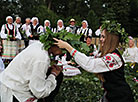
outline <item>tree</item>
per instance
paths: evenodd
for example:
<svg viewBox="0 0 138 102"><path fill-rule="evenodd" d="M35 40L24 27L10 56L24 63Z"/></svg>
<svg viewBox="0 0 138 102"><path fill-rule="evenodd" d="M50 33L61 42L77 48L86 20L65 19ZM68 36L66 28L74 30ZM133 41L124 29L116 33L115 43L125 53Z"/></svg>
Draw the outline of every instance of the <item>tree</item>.
<svg viewBox="0 0 138 102"><path fill-rule="evenodd" d="M16 15L17 14L18 14L19 9L18 2L14 1L10 1L6 0L5 2L5 0L1 0L0 3L0 8L1 16L0 14L1 21L0 22L0 26L5 23L6 23L5 19L8 15L9 16L15 17Z"/></svg>
<svg viewBox="0 0 138 102"><path fill-rule="evenodd" d="M90 10L88 14L87 20L88 20L90 27L90 29L91 27L94 33L98 27L99 29L100 24L99 26L99 20L96 14L93 10Z"/></svg>
<svg viewBox="0 0 138 102"><path fill-rule="evenodd" d="M130 27L129 29L130 22L129 24L130 9L130 4L129 6L130 0L104 0L105 10L106 8L106 13L103 14L103 18L107 18L112 20L112 19L116 20L120 23L121 23L124 28L125 28L127 32L131 34L130 30L129 32Z"/></svg>

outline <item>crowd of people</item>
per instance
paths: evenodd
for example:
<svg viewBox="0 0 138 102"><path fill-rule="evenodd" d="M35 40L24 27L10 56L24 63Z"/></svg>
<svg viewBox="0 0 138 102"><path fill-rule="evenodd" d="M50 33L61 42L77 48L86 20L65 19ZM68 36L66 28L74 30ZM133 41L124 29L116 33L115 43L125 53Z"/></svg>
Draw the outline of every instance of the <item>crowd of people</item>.
<svg viewBox="0 0 138 102"><path fill-rule="evenodd" d="M44 20L44 26L40 25L37 17L30 18L26 18L26 23L22 25L20 17L16 17L15 23L10 15L6 19L7 23L2 26L0 34L1 38L1 45L0 47L2 55L2 59L0 57L0 67L2 73L0 77L1 84L1 101L4 102L52 102L54 97L58 92L60 86L63 79L63 74L67 76L73 76L82 73L76 67L72 67L73 63L69 60L67 60L67 56L68 57L74 58L75 62L85 70L92 73L95 73L101 81L105 89L105 93L100 102L134 102L133 96L131 90L129 86L125 80L124 73L125 62L138 63L138 48L135 46L133 37L129 37L129 49L128 47L122 56L117 49L120 41L120 32L114 33L109 32L106 27L102 26L94 33L100 37L100 47L98 51L96 46L92 44L92 29L88 27L88 22L85 20L81 21L82 27L75 26L75 19L70 19L70 25L66 27L61 19L57 21L57 28L52 28L49 20ZM43 44L39 41L39 37L47 32L47 27L54 33L64 30L73 34L82 34L80 41L84 42L88 46L95 50L89 52L87 56L73 48L70 44L61 40L54 38L55 42L55 45L49 45L51 46L47 51L42 48ZM56 64L51 65L52 60L50 58L51 55L55 56L54 61L57 61ZM8 61L10 62L8 66L5 69L2 61L3 59L4 63ZM66 49L69 53L64 54L60 48ZM62 73L63 68L70 71L68 72ZM110 23L106 23L110 27ZM3 54L2 52L3 47Z"/></svg>
<svg viewBox="0 0 138 102"><path fill-rule="evenodd" d="M86 41L86 37L92 37L92 29L88 28L88 22L85 20L82 21L82 27L79 27L75 25L75 19L70 19L69 23L70 25L66 27L65 28L64 23L60 18L57 22L57 26L56 28L52 28L49 20L45 20L43 26L39 24L39 19L36 17L31 18L33 19L27 18L25 20L25 24L22 24L21 19L20 17L16 17L15 21L13 23L13 18L10 16L6 17L6 19L7 23L2 25L1 32L0 31L0 36L2 40L3 48L4 51L2 57L3 61L8 63L9 62L21 51L29 45L35 42L39 41L39 36L44 33L46 33L46 27L48 27L52 32L57 33L55 32L60 32L61 30L65 30L74 34L83 34L82 38L81 36L81 41Z"/></svg>

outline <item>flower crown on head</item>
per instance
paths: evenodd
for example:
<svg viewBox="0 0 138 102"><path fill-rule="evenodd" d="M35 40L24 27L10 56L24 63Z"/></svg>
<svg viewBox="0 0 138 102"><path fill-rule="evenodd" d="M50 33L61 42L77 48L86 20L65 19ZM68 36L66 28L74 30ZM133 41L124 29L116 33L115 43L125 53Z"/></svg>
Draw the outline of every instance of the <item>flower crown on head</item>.
<svg viewBox="0 0 138 102"><path fill-rule="evenodd" d="M125 31L125 29L121 27L121 24L116 21L111 21L107 20L102 22L101 30L102 32L105 28L109 33L113 34L111 33L118 35L120 39L120 42L123 43L123 42L126 43L128 42L128 35Z"/></svg>

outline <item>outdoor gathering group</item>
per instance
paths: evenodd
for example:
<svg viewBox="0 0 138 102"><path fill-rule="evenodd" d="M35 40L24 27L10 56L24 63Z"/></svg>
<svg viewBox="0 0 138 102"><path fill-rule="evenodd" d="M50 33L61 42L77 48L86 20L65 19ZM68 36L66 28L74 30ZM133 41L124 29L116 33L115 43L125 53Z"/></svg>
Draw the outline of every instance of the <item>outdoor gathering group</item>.
<svg viewBox="0 0 138 102"><path fill-rule="evenodd" d="M49 20L45 20L43 26L39 24L39 20L36 16L31 19L26 17L25 21L25 25L21 23L21 18L17 16L14 23L13 21L13 17L7 15L6 20L7 23L2 25L0 35L1 39L0 52L1 57L0 58L0 102L53 102L54 98L58 93L60 86L62 85L63 77L73 76L81 74L80 68L81 68L88 72L93 73L98 77L101 82L104 89L104 93L99 102L134 102L133 93L124 76L125 63L128 62L134 63L138 63L138 49L135 45L135 41L132 37L128 37L119 23L110 21L103 22L97 31L93 32L91 28L88 27L88 23L85 19L81 22L82 26L80 27L76 26L76 21L72 18L69 22L69 26L65 27L63 22L60 18L57 22L57 27L52 28ZM92 52L91 50L88 55L77 50L77 48L73 48L72 45L58 38L52 37L54 43L49 46L51 47L46 50L44 48L44 44L39 39L42 35L47 34L51 35L47 32L48 28L54 33L60 32L64 30L73 34L81 35L79 41L86 43L86 46L94 48ZM129 39L128 43L128 47L125 50L122 56L118 50L119 43L126 43L126 39ZM92 35L95 34L100 39L99 46L92 44ZM48 36L45 40L45 44L49 41ZM138 82L138 78L136 76L134 81ZM62 49L66 50L68 52L64 53ZM74 66L75 63L78 66ZM74 61L73 63L72 58Z"/></svg>

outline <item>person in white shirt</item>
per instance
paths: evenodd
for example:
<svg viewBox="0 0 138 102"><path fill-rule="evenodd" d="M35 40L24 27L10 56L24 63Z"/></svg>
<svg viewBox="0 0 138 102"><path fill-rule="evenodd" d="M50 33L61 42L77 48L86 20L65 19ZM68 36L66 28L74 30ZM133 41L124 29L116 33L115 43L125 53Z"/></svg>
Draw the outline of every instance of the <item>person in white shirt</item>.
<svg viewBox="0 0 138 102"><path fill-rule="evenodd" d="M21 17L16 17L14 24L16 28L20 29L22 25L21 21Z"/></svg>
<svg viewBox="0 0 138 102"><path fill-rule="evenodd" d="M134 81L137 83L138 83L138 76L136 75L138 68L138 49L135 45L135 40L130 36L129 35L129 39L128 46L129 44L128 48L126 48L123 54L123 59L124 57L125 62L131 62L131 66L132 64L131 68L133 68L133 70L135 73Z"/></svg>
<svg viewBox="0 0 138 102"><path fill-rule="evenodd" d="M51 46L51 48L47 50L49 51L44 50L43 45L43 44L39 42L35 42L29 46L14 58L13 60L8 66L2 73L0 77L1 85L1 102L43 102L44 101L39 101L39 99L47 97L55 90L58 83L58 82L56 79L57 76L61 74L60 73L62 70L63 69L55 65L51 66L51 71L48 76L47 74L50 64L50 58L49 56L52 52L52 54L57 55L61 54L61 50L56 46ZM54 95L52 95L52 100L54 97ZM50 50L53 49L55 50Z"/></svg>
<svg viewBox="0 0 138 102"><path fill-rule="evenodd" d="M9 17L6 17L7 24L2 25L1 32L0 34L3 41L2 40L3 45L3 49L4 51L2 57L3 59L7 60L11 60L17 55L19 51L19 47L17 42L19 39L20 41L22 37L21 36L18 27L17 29L13 23L13 18L11 16L7 16Z"/></svg>
<svg viewBox="0 0 138 102"><path fill-rule="evenodd" d="M96 30L95 33L96 36L100 36L101 34L101 27L100 25L99 29Z"/></svg>
<svg viewBox="0 0 138 102"><path fill-rule="evenodd" d="M135 45L134 40L132 37L129 37L129 44L128 42L129 47L127 48L126 49L123 54L123 55L125 62L130 62L134 63L134 62L138 63L138 49Z"/></svg>
<svg viewBox="0 0 138 102"><path fill-rule="evenodd" d="M96 47L96 45L92 44L92 39L89 35L87 38L86 36L86 43L89 47L90 49L88 57L89 56L95 56L95 58L98 54L98 51Z"/></svg>
<svg viewBox="0 0 138 102"><path fill-rule="evenodd" d="M32 22L30 26L31 26L31 34L29 36L30 42L29 40L29 45L35 42L38 42L39 41L39 37L43 32L43 26L39 24L39 21L37 17L33 17L31 20L31 22Z"/></svg>
<svg viewBox="0 0 138 102"><path fill-rule="evenodd" d="M31 29L30 22L31 22L30 18L26 18L25 22L27 23L23 24L21 28L22 28L22 29L25 33L28 38L31 34Z"/></svg>
<svg viewBox="0 0 138 102"><path fill-rule="evenodd" d="M77 30L77 34L83 34L81 38L80 37L80 41L84 41L85 42L86 41L86 37L89 36L93 37L92 36L92 29L88 28L88 22L85 20L83 20L82 23L82 27Z"/></svg>
<svg viewBox="0 0 138 102"><path fill-rule="evenodd" d="M77 32L77 28L79 27L75 26L75 19L71 18L73 19L70 19L70 24L67 28L66 26L66 31L69 32L70 32L74 34L78 33Z"/></svg>
<svg viewBox="0 0 138 102"><path fill-rule="evenodd" d="M3 39L7 39L9 35L13 36L11 37L10 40L21 39L21 36L18 29L17 30L13 24L13 18L11 16L7 16L6 19L7 24L2 25L1 32L1 38ZM14 32L10 32L11 31L12 31ZM10 34L8 33L12 33Z"/></svg>
<svg viewBox="0 0 138 102"><path fill-rule="evenodd" d="M14 24L15 26L19 31L21 35L22 39L17 41L19 48L19 54L25 47L25 43L24 43L21 29L22 25L21 21L21 17L17 16L19 17L16 17Z"/></svg>
<svg viewBox="0 0 138 102"><path fill-rule="evenodd" d="M45 20L44 23L44 31L42 32L46 33L47 29L46 30L47 26L50 30L52 30L51 26L50 28L51 24L49 20Z"/></svg>
<svg viewBox="0 0 138 102"><path fill-rule="evenodd" d="M30 18L26 18L25 23L26 21L26 23L22 25L21 29L22 35L22 37L25 43L25 47L27 47L29 44L29 39L28 38L31 34L31 29L30 22L31 22Z"/></svg>
<svg viewBox="0 0 138 102"><path fill-rule="evenodd" d="M57 28L55 28L52 30L54 33L59 32L60 32L60 31L65 29L64 25L63 20L59 19L57 22Z"/></svg>

